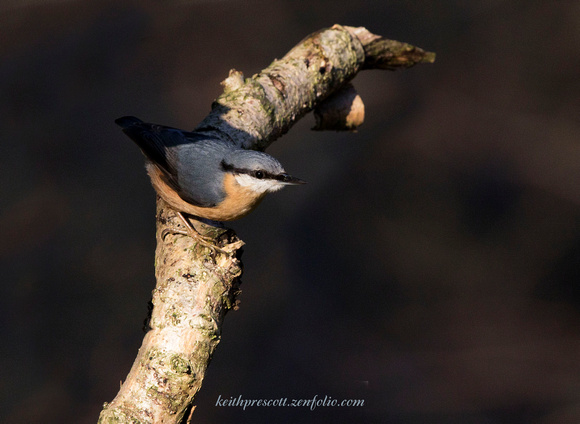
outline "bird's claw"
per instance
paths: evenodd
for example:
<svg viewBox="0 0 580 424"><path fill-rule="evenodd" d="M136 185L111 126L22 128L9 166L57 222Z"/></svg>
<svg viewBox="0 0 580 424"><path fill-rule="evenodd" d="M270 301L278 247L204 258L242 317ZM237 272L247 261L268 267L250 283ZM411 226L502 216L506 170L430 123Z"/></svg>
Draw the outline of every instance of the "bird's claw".
<svg viewBox="0 0 580 424"><path fill-rule="evenodd" d="M164 239L169 234L178 234L188 236L212 250L230 255L244 245L244 242L240 240L229 244L223 247L217 247L213 241L214 239L204 237L197 231L193 227L179 211L177 214L182 221L186 228L185 230L177 227L166 227L161 234L161 238Z"/></svg>

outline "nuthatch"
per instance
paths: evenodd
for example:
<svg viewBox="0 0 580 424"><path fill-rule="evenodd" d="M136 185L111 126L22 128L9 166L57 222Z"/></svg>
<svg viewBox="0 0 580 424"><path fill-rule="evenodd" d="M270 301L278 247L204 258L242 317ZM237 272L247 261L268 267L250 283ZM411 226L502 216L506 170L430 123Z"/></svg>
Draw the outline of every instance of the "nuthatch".
<svg viewBox="0 0 580 424"><path fill-rule="evenodd" d="M146 157L146 168L156 191L169 205L175 209L194 237L199 238L181 213L185 213L199 217L217 221L229 221L243 217L253 210L268 192L274 192L286 185L304 184L304 181L287 174L280 163L274 157L262 152L240 148L231 143L202 134L144 122L134 117L122 117L115 121L138 146Z"/></svg>

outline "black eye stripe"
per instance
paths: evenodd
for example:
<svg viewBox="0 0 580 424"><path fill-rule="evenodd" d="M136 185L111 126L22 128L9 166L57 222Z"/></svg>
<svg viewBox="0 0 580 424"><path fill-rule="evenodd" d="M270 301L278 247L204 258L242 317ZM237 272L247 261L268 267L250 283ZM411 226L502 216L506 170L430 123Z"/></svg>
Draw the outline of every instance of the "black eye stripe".
<svg viewBox="0 0 580 424"><path fill-rule="evenodd" d="M258 179L271 179L280 181L284 181L285 176L284 174L280 175L273 174L268 172L264 170L251 170L247 169L237 168L232 165L227 163L223 159L220 165L221 165L222 170L226 172L230 172L234 174L246 174Z"/></svg>
<svg viewBox="0 0 580 424"><path fill-rule="evenodd" d="M253 176L254 178L261 179L278 179L278 176L276 175L263 170L252 170L254 171L248 170L241 170L240 174L241 173L244 173Z"/></svg>

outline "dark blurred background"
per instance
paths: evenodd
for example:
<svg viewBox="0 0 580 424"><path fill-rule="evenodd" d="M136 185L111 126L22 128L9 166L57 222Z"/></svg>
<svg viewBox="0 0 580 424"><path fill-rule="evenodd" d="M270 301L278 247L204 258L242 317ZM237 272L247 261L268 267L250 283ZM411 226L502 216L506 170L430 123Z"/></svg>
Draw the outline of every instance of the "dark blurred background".
<svg viewBox="0 0 580 424"><path fill-rule="evenodd" d="M396 72L365 71L353 81L366 104L366 121L357 134L312 132L313 118L309 114L268 150L292 173L310 182L271 196L250 216L231 225L246 244L240 309L227 315L222 339L196 402L195 422L246 423L573 423L580 422L580 13L578 1L518 0L360 1L98 1L3 0L0 6L0 188L0 317L0 422L5 423L96 423L103 402L112 400L130 368L143 336L142 327L154 282L155 198L137 148L112 121L127 113L150 121L192 130L207 113L231 67L252 76L312 32L336 23L356 26L437 52L437 63ZM218 394L225 398L364 398L364 408L216 408Z"/></svg>

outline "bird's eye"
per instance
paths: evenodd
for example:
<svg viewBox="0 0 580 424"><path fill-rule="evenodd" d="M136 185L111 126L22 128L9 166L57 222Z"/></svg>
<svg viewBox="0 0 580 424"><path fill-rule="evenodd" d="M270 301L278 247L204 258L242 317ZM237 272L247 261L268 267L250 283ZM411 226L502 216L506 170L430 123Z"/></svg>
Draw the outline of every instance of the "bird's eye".
<svg viewBox="0 0 580 424"><path fill-rule="evenodd" d="M254 174L257 179L262 179L264 177L264 173L261 171L256 171L255 174Z"/></svg>

